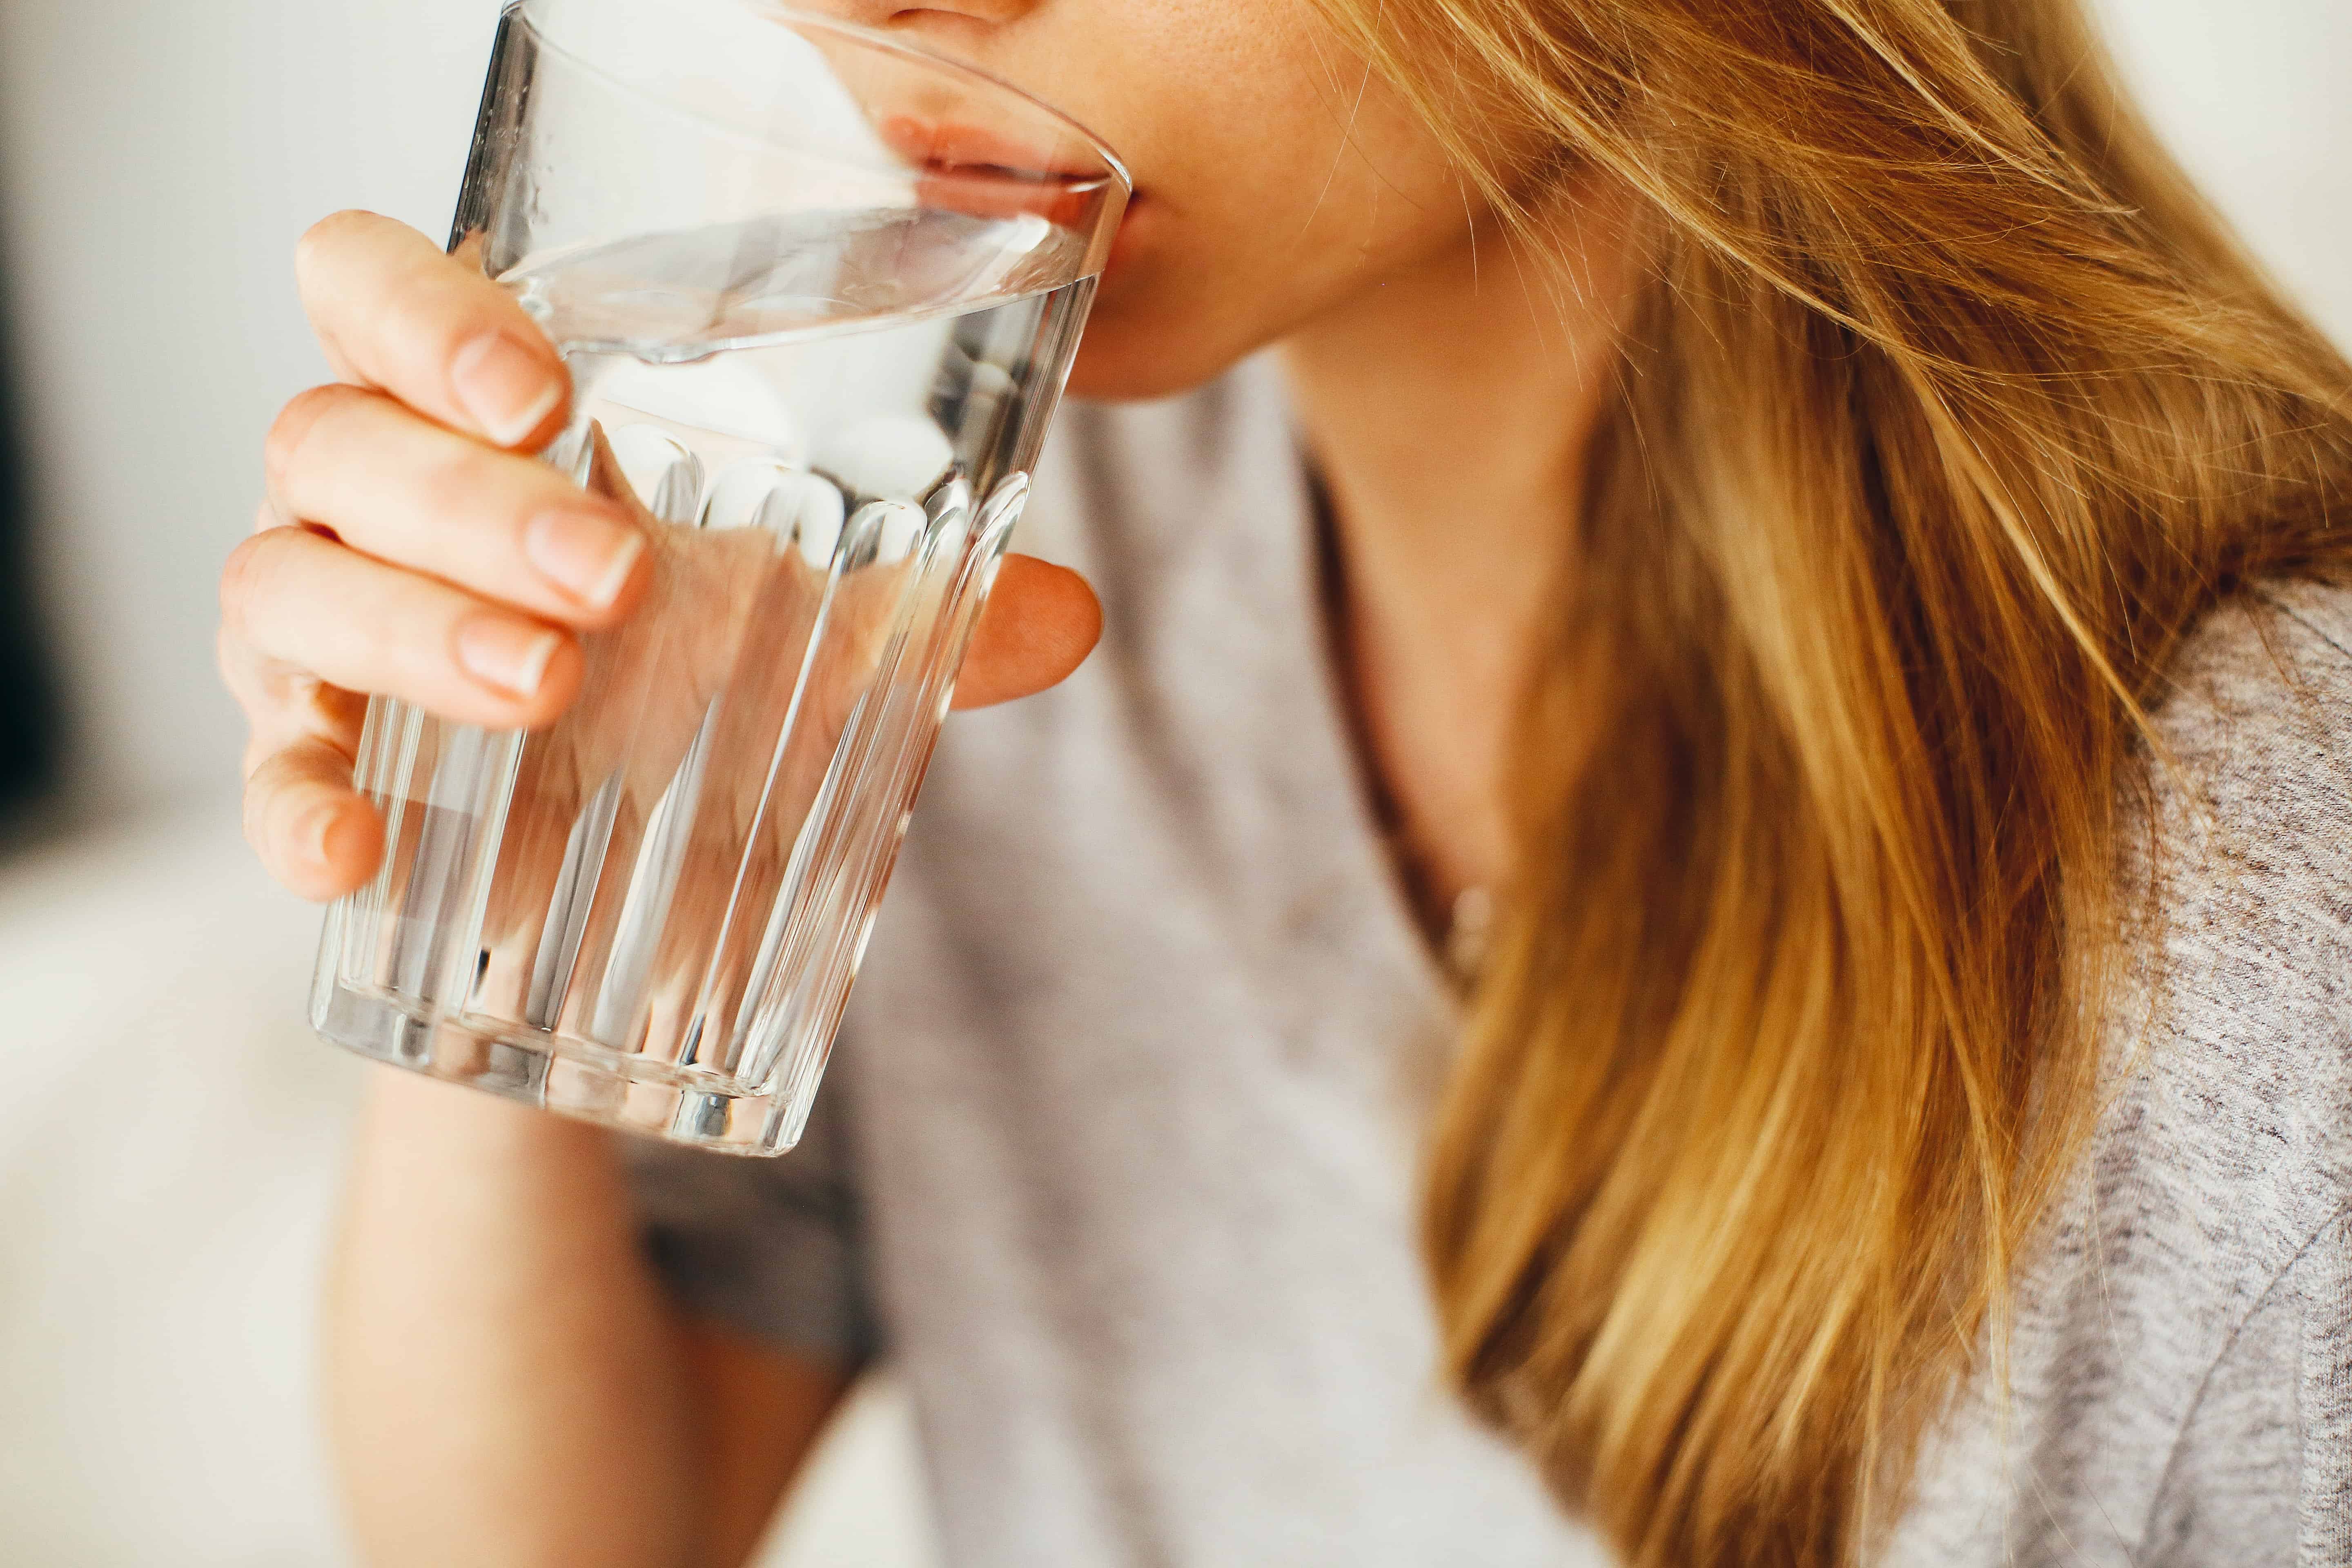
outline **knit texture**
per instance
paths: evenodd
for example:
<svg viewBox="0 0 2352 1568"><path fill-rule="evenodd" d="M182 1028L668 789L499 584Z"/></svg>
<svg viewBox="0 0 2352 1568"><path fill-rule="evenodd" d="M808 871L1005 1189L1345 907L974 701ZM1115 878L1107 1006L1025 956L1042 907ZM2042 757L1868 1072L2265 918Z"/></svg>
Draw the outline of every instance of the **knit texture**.
<svg viewBox="0 0 2352 1568"><path fill-rule="evenodd" d="M805 1146L776 1163L639 1151L650 1250L688 1308L781 1343L854 1361L887 1349L914 1392L947 1558L955 1564L1601 1565L1605 1549L1556 1510L1519 1458L1472 1426L1437 1386L1435 1333L1412 1240L1418 1145L1459 1022L1369 812L1321 631L1308 491L1278 378L1260 361L1184 399L1066 412L1021 543L1087 570L1106 601L1107 639L1082 673L1053 694L950 723ZM2159 717L2171 764L2155 776L2158 932L2137 952L2110 1029L2112 1102L2016 1294L2009 1385L1964 1388L1930 1446L1885 1557L1899 1567L2352 1563L2352 1249L2347 1209L2352 1120L2352 596L2290 585L2216 613L2184 654Z"/></svg>

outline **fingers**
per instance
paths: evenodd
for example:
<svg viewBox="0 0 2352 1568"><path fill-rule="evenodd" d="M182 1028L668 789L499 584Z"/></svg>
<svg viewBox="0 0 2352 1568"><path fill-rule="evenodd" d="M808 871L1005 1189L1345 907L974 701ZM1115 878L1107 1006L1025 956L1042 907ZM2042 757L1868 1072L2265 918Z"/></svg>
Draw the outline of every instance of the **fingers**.
<svg viewBox="0 0 2352 1568"><path fill-rule="evenodd" d="M307 310L336 374L388 395L335 387L298 397L273 428L268 455L276 511L333 529L348 545L299 527L268 527L239 546L223 577L222 665L254 728L246 798L247 834L271 873L293 889L320 900L351 890L371 872L381 851L381 820L351 786L350 754L364 690L404 698L457 721L509 729L549 722L575 694L583 663L575 641L552 621L595 626L618 619L643 588L646 538L625 511L586 497L540 465L477 446L536 448L562 426L570 383L552 347L512 296L415 231L373 215L349 212L326 220L303 237L296 266Z"/></svg>
<svg viewBox="0 0 2352 1568"><path fill-rule="evenodd" d="M1076 573L1029 556L1007 555L966 655L957 687L954 705L960 709L982 707L1031 695L1059 683L1079 667L1099 638L1102 622L1100 604L1086 580Z"/></svg>
<svg viewBox="0 0 2352 1568"><path fill-rule="evenodd" d="M624 616L646 581L646 534L622 506L587 493L541 461L492 449L417 417L384 395L346 385L314 388L290 402L271 429L265 454L272 496L281 514L326 526L348 545L371 556L432 574L541 616L581 626L608 626Z"/></svg>
<svg viewBox="0 0 2352 1568"><path fill-rule="evenodd" d="M224 667L257 726L244 808L246 835L272 877L300 895L323 901L352 891L372 874L382 853L382 821L373 806L352 789L352 752L362 689L404 698L459 721L507 728L548 722L572 698L580 675L578 649L563 633L444 584L386 565L303 529L277 527L257 533L239 547L224 579ZM1028 557L1007 557L966 658L956 705L975 708L1043 691L1075 671L1099 637L1101 616L1094 593L1078 574Z"/></svg>
<svg viewBox="0 0 2352 1568"><path fill-rule="evenodd" d="M297 276L310 321L339 374L389 394L446 426L503 447L534 449L560 429L569 383L552 345L509 293L412 228L371 213L346 212L324 219L305 235L297 250Z"/></svg>
<svg viewBox="0 0 2352 1568"><path fill-rule="evenodd" d="M299 668L266 657L224 628L218 639L219 665L227 687L247 717L249 731L244 770L248 776L263 758L299 741L320 739L338 748L347 758L356 754L362 731L367 699L362 694L332 687Z"/></svg>
<svg viewBox="0 0 2352 1568"><path fill-rule="evenodd" d="M233 554L223 579L225 630L258 658L291 666L345 690L378 692L409 700L454 721L502 729L544 725L563 710L576 691L583 666L576 641L562 629L490 604L452 586L380 563L305 529L274 528L251 535Z"/></svg>
<svg viewBox="0 0 2352 1568"><path fill-rule="evenodd" d="M341 896L361 885L373 871L382 851L382 820L372 805L351 788L351 759L324 740L298 742L266 757L248 777L243 797L246 837L275 880L303 897L322 901Z"/></svg>

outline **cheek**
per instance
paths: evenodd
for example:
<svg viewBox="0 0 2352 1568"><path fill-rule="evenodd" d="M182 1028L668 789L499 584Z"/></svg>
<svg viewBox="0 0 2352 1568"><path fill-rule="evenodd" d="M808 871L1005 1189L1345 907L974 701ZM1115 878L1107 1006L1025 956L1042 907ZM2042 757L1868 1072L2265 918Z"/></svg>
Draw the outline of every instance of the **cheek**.
<svg viewBox="0 0 2352 1568"><path fill-rule="evenodd" d="M1060 106L1106 138L1129 163L1142 195L1130 251L1105 281L1071 383L1080 395L1125 397L1160 395L1193 385L1398 268L1465 237L1469 224L1460 188L1433 141L1399 98L1347 53L1310 0L1074 0L1032 10L1015 23L929 37ZM936 33L949 12L917 12Z"/></svg>
<svg viewBox="0 0 2352 1568"><path fill-rule="evenodd" d="M1132 241L1103 281L1073 375L1073 393L1097 397L1152 397L1187 389L1418 261L1466 241L1470 219L1450 174L1433 163L1411 184L1349 154L1336 169L1329 153L1310 183L1279 178L1253 184L1205 175L1197 184L1171 179L1163 203L1157 188L1138 212Z"/></svg>
<svg viewBox="0 0 2352 1568"><path fill-rule="evenodd" d="M1345 53L1309 0L1076 0L1034 10L1017 24L983 34L980 63L1058 104L1104 136L1129 163L1142 195L1118 263L1105 279L1071 382L1080 395L1130 397L1171 393L1198 384L1389 272L1467 232L1460 191L1435 144L1401 101Z"/></svg>
<svg viewBox="0 0 2352 1568"><path fill-rule="evenodd" d="M1460 187L1436 143L1399 100L1339 58L1336 45L1244 58L1208 48L1192 53L1172 36L1159 58L1167 68L1126 99L1120 124L1103 126L1131 160L1142 196L1113 271L1105 279L1072 380L1078 395L1128 397L1162 395L1193 385L1400 268L1465 238L1469 223Z"/></svg>

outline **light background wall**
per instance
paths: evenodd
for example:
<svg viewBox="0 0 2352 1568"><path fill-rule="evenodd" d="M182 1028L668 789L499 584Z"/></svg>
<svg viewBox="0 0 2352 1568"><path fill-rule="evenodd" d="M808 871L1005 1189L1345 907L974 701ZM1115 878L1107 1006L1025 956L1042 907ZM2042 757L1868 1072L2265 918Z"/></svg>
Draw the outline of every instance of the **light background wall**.
<svg viewBox="0 0 2352 1568"><path fill-rule="evenodd" d="M230 708L211 671L216 565L247 525L257 494L257 440L277 404L323 372L293 304L288 257L307 222L341 205L370 205L438 234L447 222L495 14L490 0L0 0L0 220L39 487L44 585L79 730L79 797L103 807L161 803L225 787L239 746ZM2158 121L2275 269L2348 342L2352 329L2352 0L2106 0L2109 26Z"/></svg>
<svg viewBox="0 0 2352 1568"><path fill-rule="evenodd" d="M78 778L90 796L108 805L150 805L223 787L238 757L233 710L213 673L214 584L221 560L249 525L259 493L258 439L278 404L324 374L291 293L291 246L310 220L342 206L372 206L438 234L446 228L466 152L496 10L490 0L0 0L0 222L34 464L47 597L79 737Z"/></svg>

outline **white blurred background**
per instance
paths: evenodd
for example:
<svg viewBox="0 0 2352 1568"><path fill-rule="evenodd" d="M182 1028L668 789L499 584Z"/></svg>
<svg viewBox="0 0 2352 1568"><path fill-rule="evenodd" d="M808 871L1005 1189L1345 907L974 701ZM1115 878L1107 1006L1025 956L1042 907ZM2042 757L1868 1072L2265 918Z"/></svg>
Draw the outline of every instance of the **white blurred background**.
<svg viewBox="0 0 2352 1568"><path fill-rule="evenodd" d="M15 1023L0 1047L0 1562L30 1565L310 1564L341 1561L310 1427L309 1300L354 1067L308 1039L300 1017L314 914L263 889L236 849L233 783L241 738L212 662L215 574L257 502L258 439L278 403L324 373L291 297L289 258L297 234L330 209L366 205L440 234L458 181L494 18L494 0L0 0L0 278L35 487L36 585L72 728L58 829L0 868L0 989ZM2344 341L2352 327L2352 0L2105 0L2110 34L2159 126L2279 277ZM794 1506L775 1560L804 1564L919 1564L929 1554L902 1405L886 1384L862 1401Z"/></svg>

